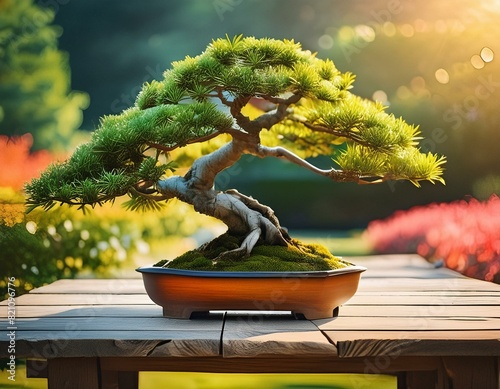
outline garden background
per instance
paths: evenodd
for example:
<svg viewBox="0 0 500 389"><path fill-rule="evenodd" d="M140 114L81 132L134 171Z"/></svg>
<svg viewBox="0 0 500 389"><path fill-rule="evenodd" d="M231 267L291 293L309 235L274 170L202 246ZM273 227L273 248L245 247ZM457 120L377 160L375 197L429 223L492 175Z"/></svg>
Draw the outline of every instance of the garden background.
<svg viewBox="0 0 500 389"><path fill-rule="evenodd" d="M417 252L432 261L478 278L500 283L500 180L500 40L500 0L427 1L423 0L193 0L103 1L93 0L0 0L0 293L4 296L7 277L15 276L19 293L63 277L110 277L135 274L133 268L173 256L199 244L224 231L218 222L196 214L183 203L170 204L162 213L133 214L125 211L117 204L96 209L85 215L74 209L58 207L46 212L24 213L22 186L55 159L63 159L95 129L101 116L118 113L132 105L143 83L161 77L172 61L199 54L213 38L238 35L293 39L322 58L331 58L339 69L357 74L353 93L384 103L389 111L419 126L425 138L421 149L447 155L446 185L425 183L418 189L409 183L392 182L370 186L331 182L280 161L245 158L218 177L219 189L236 188L272 207L284 225L306 239L320 240L338 255L361 254L380 252ZM322 157L314 162L329 168L332 160Z"/></svg>

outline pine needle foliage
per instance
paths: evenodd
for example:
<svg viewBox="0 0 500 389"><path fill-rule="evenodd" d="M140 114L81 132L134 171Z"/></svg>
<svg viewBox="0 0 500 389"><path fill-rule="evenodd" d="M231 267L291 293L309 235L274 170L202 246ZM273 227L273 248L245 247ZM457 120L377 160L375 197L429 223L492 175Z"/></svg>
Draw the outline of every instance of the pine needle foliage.
<svg viewBox="0 0 500 389"><path fill-rule="evenodd" d="M118 114L103 117L90 142L79 147L69 160L49 167L40 177L27 185L28 203L31 208L40 206L47 209L60 202L81 206L101 204L123 195L129 195L128 209L159 209L158 203L165 198L155 185L179 165L194 162L187 155L192 152L204 155L214 150L205 144L220 146L230 141L248 142L241 147L242 153L259 150L259 146L281 146L303 158L320 155L335 155L331 174L324 174L333 179L363 183L400 179L409 180L418 186L421 180L441 183L445 158L418 150L419 129L386 112L383 105L355 96L350 91L355 78L353 74L340 72L330 59L321 60L292 40L260 39L240 36L214 39L202 54L175 62L163 73L163 79L145 83L133 106ZM247 113L254 101L266 102L268 110L254 109L252 116ZM250 141L256 143L248 147Z"/></svg>

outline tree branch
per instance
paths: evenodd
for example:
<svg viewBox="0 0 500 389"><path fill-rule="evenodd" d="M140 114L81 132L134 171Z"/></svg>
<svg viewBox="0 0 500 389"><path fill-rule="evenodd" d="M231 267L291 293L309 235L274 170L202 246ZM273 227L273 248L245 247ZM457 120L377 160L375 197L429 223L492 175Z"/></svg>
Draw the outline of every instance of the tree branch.
<svg viewBox="0 0 500 389"><path fill-rule="evenodd" d="M258 149L258 157L266 157L270 156L282 159L285 159L297 165L305 168L319 175L329 177L333 169L326 169L328 170L318 168L292 152L282 147L269 147L260 145Z"/></svg>
<svg viewBox="0 0 500 389"><path fill-rule="evenodd" d="M146 142L147 146L166 152L170 152L174 150L191 144L204 142L212 139L222 134L228 134L234 137L238 137L245 133L243 131L233 128L227 128L227 129L216 131L210 134L197 138L190 140L184 144L178 144L174 146L169 147L158 143L152 142Z"/></svg>
<svg viewBox="0 0 500 389"><path fill-rule="evenodd" d="M241 113L242 108L251 100L251 96L240 96L234 99L230 106L230 113L235 119L238 125L242 128L246 129L248 128L248 124L252 122L249 118Z"/></svg>
<svg viewBox="0 0 500 389"><path fill-rule="evenodd" d="M354 182L360 184L373 184L389 180L393 178L389 176L369 176L354 172L348 172L332 168L330 169L321 169L315 166L292 152L282 147L269 147L260 145L256 156L263 157L270 156L286 160L293 163L321 176L326 177L338 182Z"/></svg>
<svg viewBox="0 0 500 389"><path fill-rule="evenodd" d="M225 98L223 94L223 89L222 87L219 87L215 88L215 89L217 93L217 96L223 104L231 108L232 102Z"/></svg>
<svg viewBox="0 0 500 389"><path fill-rule="evenodd" d="M290 105L291 103L289 102L290 98L295 96L299 96L299 95L294 93L291 97L287 98L282 98L269 95L260 95L260 97L274 104L283 104ZM299 100L295 101L296 102Z"/></svg>
<svg viewBox="0 0 500 389"><path fill-rule="evenodd" d="M290 105L298 102L303 96L299 94L292 94L289 98L285 99L273 98L270 101L274 103L279 103L276 109L267 113L262 115L253 121L258 129L259 131L264 128L269 129L275 124L283 120L287 114L287 110Z"/></svg>
<svg viewBox="0 0 500 389"><path fill-rule="evenodd" d="M331 135L348 139L354 141L358 144L368 147L373 148L373 145L371 145L367 142L362 139L356 132L351 132L334 129L318 125L314 125L310 123L306 120L298 118L299 117L291 116L290 120L303 124L307 128L315 132L324 133Z"/></svg>
<svg viewBox="0 0 500 389"><path fill-rule="evenodd" d="M156 195L148 191L144 191L140 190L137 188L132 187L128 190L136 195L153 200L158 201L167 200L175 197L175 196L163 194L164 195Z"/></svg>

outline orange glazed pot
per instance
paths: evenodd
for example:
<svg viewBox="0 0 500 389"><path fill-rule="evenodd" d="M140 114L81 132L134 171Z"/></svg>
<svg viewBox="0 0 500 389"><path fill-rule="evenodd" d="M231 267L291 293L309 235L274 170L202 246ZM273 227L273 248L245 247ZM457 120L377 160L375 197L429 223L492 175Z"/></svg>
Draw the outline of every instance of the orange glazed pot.
<svg viewBox="0 0 500 389"><path fill-rule="evenodd" d="M212 310L292 311L295 315L301 315L310 320L337 316L339 306L351 298L357 290L361 274L366 268L359 266L350 266L340 269L325 271L297 272L240 272L198 271L156 267L139 267L137 271L142 273L145 288L150 298L157 304L163 307L163 315L167 317L189 319L194 312L206 312Z"/></svg>

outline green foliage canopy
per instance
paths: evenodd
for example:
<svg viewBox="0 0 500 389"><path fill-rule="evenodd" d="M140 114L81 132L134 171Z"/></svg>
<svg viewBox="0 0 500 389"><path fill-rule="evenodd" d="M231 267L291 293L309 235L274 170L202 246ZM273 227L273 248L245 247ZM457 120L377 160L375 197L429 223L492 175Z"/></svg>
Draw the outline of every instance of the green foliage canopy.
<svg viewBox="0 0 500 389"><path fill-rule="evenodd" d="M174 170L178 162L172 156L175 150L196 143L204 143L217 137L230 136L243 142L247 150L242 152L264 156L271 155L285 158L307 168L311 166L303 158L316 155L338 155L333 159L338 166L327 171L314 168L310 169L338 181L352 181L360 183L380 182L390 179L407 179L417 185L422 180L443 182L442 173L445 158L429 153L421 153L418 148L419 132L417 128L385 112L382 105L358 97L349 92L355 77L349 73L341 73L330 60L321 60L292 40L259 39L238 37L214 40L201 55L173 63L171 69L165 71L163 80L146 83L137 98L134 106L117 115L103 117L89 144L80 146L70 159L62 164L54 165L27 186L30 205L51 208L56 201L76 205L99 204L127 194L132 198L128 205L133 209L158 207L156 202L166 199L155 186L168 170ZM246 114L248 106L264 101L275 109L261 111L256 115ZM268 154L259 154L260 147L280 145L285 148L266 149ZM348 147L338 147L346 142Z"/></svg>

